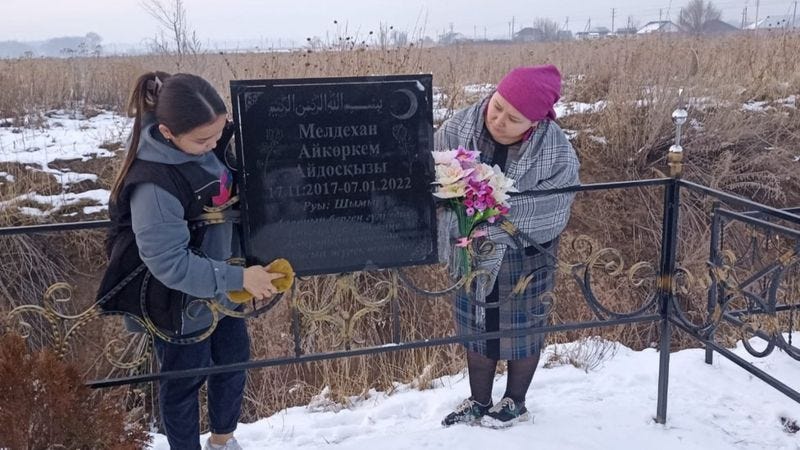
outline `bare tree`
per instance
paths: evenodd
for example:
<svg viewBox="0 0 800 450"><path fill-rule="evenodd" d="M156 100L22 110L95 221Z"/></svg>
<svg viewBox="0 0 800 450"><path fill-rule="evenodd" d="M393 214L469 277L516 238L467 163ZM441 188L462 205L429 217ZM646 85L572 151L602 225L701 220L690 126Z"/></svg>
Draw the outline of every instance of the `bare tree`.
<svg viewBox="0 0 800 450"><path fill-rule="evenodd" d="M693 34L701 34L705 23L712 20L718 20L722 17L720 9L716 8L711 1L697 0L690 0L688 4L680 10L678 21L679 27L684 31Z"/></svg>
<svg viewBox="0 0 800 450"><path fill-rule="evenodd" d="M533 25L534 29L538 29L541 33L541 40L546 42L550 42L559 40L559 35L560 25L552 19L546 18L535 18Z"/></svg>
<svg viewBox="0 0 800 450"><path fill-rule="evenodd" d="M393 30L391 34L391 40L395 47L402 47L408 44L409 39L408 38L408 33L404 31Z"/></svg>
<svg viewBox="0 0 800 450"><path fill-rule="evenodd" d="M636 19L634 16L630 15L627 19L627 28L635 30L638 30L640 27L640 20Z"/></svg>
<svg viewBox="0 0 800 450"><path fill-rule="evenodd" d="M169 54L174 53L178 55L197 55L201 50L201 45L194 30L190 29L183 0L142 0L141 7L156 20L162 28L159 34L151 41L151 47L155 52Z"/></svg>
<svg viewBox="0 0 800 450"><path fill-rule="evenodd" d="M384 49L388 48L390 41L390 31L394 29L388 25L381 22L379 25L378 40L378 44L379 48Z"/></svg>
<svg viewBox="0 0 800 450"><path fill-rule="evenodd" d="M87 53L95 56L99 55L102 51L102 37L98 34L94 32L90 32L85 35L83 43Z"/></svg>

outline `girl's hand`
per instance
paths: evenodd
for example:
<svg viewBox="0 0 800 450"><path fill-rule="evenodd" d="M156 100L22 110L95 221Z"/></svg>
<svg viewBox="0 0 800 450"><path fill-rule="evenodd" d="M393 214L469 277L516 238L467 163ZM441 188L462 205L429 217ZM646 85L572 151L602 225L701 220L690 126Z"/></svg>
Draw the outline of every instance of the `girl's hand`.
<svg viewBox="0 0 800 450"><path fill-rule="evenodd" d="M267 271L264 266L251 266L244 269L243 284L244 289L251 293L255 299L260 300L270 298L278 292L277 288L273 285L272 281L284 277L284 273L275 273Z"/></svg>

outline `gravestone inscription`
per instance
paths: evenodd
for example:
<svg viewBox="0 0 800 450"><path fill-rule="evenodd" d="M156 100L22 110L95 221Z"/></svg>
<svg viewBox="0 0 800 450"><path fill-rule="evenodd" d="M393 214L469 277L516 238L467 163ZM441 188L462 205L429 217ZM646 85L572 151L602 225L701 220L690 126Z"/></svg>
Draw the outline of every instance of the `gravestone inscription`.
<svg viewBox="0 0 800 450"><path fill-rule="evenodd" d="M236 155L239 166L239 184L242 207L245 256L249 264L264 264L279 257L288 259L298 275L324 274L435 263L437 256L435 210L431 189L434 173L432 158L432 82L430 74L387 76L274 80L238 80L230 82L237 138Z"/></svg>

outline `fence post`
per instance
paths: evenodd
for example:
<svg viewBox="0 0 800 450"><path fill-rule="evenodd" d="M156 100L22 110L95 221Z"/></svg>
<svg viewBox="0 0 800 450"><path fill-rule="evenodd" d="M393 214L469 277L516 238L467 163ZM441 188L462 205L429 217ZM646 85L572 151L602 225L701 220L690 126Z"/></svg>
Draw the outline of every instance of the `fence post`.
<svg viewBox="0 0 800 450"><path fill-rule="evenodd" d="M661 318L659 329L660 333L659 354L660 352L656 423L664 424L666 420L671 335L670 318L670 305L673 299L673 278L675 274L678 222L680 203L680 191L678 181L682 174L682 166L681 127L686 122L688 114L685 109L679 108L672 113L672 119L676 126L675 144L670 147L668 157L668 164L670 168L671 183L665 187L663 222L662 231L662 246L660 266L659 289L659 311Z"/></svg>
<svg viewBox="0 0 800 450"><path fill-rule="evenodd" d="M715 201L712 208L712 215L711 238L709 257L711 264L718 267L721 261L721 257L720 252L724 226L723 221L718 212L720 205L720 201ZM711 277L711 281L708 289L707 306L707 313L709 317L714 317L717 313L717 308L720 308L719 303L720 286L717 282L716 277ZM713 364L713 348L707 344L705 346L705 363L709 364ZM712 342L715 340L715 330L712 328L708 335L707 339Z"/></svg>

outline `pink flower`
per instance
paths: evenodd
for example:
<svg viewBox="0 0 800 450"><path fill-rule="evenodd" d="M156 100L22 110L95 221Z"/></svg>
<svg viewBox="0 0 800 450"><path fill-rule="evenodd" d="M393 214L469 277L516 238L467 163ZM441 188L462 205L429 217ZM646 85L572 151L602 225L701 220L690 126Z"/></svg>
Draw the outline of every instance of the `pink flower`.
<svg viewBox="0 0 800 450"><path fill-rule="evenodd" d="M480 164L475 168L475 172L472 174L472 178L477 179L475 180L482 181L487 180L495 174L493 168L485 164Z"/></svg>
<svg viewBox="0 0 800 450"><path fill-rule="evenodd" d="M462 163L462 166L466 162L473 162L478 161L478 159L480 152L476 151L471 151L466 149L462 146L459 146L456 151L455 159Z"/></svg>

